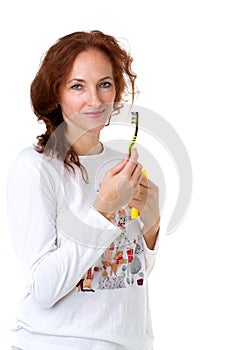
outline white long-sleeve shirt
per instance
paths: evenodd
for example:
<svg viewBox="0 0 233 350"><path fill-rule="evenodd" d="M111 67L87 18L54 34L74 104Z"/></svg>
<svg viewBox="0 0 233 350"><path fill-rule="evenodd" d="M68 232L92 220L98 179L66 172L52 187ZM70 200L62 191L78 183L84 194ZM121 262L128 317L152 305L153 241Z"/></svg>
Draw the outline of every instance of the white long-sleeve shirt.
<svg viewBox="0 0 233 350"><path fill-rule="evenodd" d="M88 184L83 180L80 170L75 166L76 174L68 173L62 162L55 157L48 157L38 153L31 146L20 153L10 172L8 182L8 212L10 228L16 253L25 275L25 292L18 309L16 323L12 333L14 345L25 350L70 350L74 349L107 350L152 350L153 337L149 307L147 277L154 264L157 248L153 251L148 249L142 235L139 219L131 220L127 208L122 208L115 216L115 222L111 223L92 207L106 171L122 159L122 154L107 147L100 154L79 157L88 174Z"/></svg>

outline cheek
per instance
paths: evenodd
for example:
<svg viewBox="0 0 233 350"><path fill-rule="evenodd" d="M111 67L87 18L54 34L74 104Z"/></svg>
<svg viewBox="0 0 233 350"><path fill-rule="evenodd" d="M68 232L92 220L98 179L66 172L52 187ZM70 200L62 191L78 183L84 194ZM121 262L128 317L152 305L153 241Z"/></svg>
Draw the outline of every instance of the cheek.
<svg viewBox="0 0 233 350"><path fill-rule="evenodd" d="M108 103L113 103L115 101L116 93L115 89L111 90L113 91L105 92L103 91L101 98L103 102Z"/></svg>
<svg viewBox="0 0 233 350"><path fill-rule="evenodd" d="M67 115L70 116L75 113L79 112L81 110L83 103L81 98L79 98L72 96L64 96L60 99L60 103L62 111Z"/></svg>
<svg viewBox="0 0 233 350"><path fill-rule="evenodd" d="M112 95L112 100L114 103L116 96L116 90L114 88L113 97Z"/></svg>

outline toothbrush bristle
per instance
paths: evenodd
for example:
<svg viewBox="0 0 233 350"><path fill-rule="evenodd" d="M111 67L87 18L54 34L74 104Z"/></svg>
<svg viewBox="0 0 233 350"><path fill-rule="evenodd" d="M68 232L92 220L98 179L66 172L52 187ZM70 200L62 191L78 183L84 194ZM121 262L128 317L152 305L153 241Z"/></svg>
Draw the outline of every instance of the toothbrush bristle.
<svg viewBox="0 0 233 350"><path fill-rule="evenodd" d="M131 124L138 124L138 112L131 112Z"/></svg>

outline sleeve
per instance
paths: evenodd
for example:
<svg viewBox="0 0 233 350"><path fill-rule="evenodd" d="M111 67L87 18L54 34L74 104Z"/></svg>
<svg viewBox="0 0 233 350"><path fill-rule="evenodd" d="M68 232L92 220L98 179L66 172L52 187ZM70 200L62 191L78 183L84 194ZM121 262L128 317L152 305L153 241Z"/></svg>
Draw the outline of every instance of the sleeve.
<svg viewBox="0 0 233 350"><path fill-rule="evenodd" d="M90 246L79 244L74 240L64 237L60 246L58 245L57 240L58 235L56 223L57 217L57 206L55 188L54 184L52 180L47 181L46 192L46 200L49 205L44 205L44 196L41 192L41 174L37 167L28 162L21 160L17 160L9 172L7 190L7 203L8 219L14 247L20 263L24 272L27 291L36 302L45 308L50 308L74 288L83 275L96 261L101 255L106 248L116 237L119 233L119 229L117 228L100 214L92 209L88 215L90 221L92 216L96 224L98 224L98 231L94 231L101 236L100 245ZM76 230L86 237L91 226L86 225L80 220L79 225Z"/></svg>
<svg viewBox="0 0 233 350"><path fill-rule="evenodd" d="M159 237L158 235L157 240L154 249L152 250L148 248L145 240L143 236L142 238L143 242L143 247L145 255L145 260L147 275L149 275L153 269L154 265L155 265L156 257L158 252L159 246Z"/></svg>

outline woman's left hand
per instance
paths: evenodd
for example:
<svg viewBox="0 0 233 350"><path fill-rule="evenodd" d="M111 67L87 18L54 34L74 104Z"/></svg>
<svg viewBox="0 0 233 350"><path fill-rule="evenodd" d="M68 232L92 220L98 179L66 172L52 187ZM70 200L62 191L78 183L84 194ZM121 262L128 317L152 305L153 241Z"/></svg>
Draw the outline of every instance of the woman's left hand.
<svg viewBox="0 0 233 350"><path fill-rule="evenodd" d="M159 201L159 188L150 180L142 175L139 184L135 189L134 194L132 201L128 204L129 208L134 207L138 209L141 221L144 225L143 230L143 234L145 234L151 230L156 231L159 229L160 220Z"/></svg>

